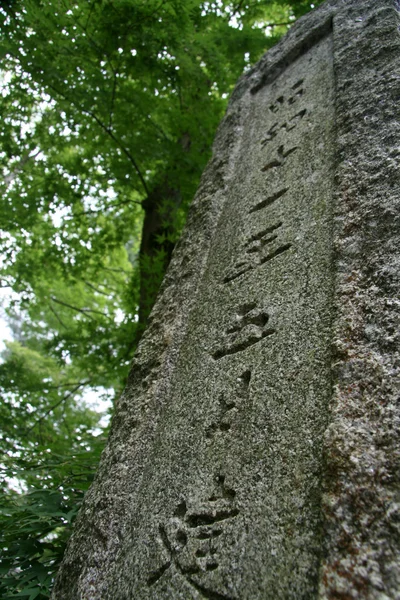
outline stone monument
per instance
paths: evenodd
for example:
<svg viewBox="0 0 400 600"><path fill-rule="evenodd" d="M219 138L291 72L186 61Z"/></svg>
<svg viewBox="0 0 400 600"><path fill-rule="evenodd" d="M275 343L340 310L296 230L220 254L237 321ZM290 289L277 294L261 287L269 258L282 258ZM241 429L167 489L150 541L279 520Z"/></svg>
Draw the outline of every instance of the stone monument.
<svg viewBox="0 0 400 600"><path fill-rule="evenodd" d="M394 0L330 0L295 24L284 39L239 81L216 138L213 157L205 172L149 324L135 358L127 388L119 402L95 483L88 492L53 593L53 600L225 600L400 599L400 450L399 361L400 141L400 8Z"/></svg>

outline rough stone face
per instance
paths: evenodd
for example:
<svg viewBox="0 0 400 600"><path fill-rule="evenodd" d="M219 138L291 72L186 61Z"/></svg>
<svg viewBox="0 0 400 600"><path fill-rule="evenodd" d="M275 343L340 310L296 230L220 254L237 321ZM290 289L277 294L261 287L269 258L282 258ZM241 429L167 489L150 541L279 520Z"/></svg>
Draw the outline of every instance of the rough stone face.
<svg viewBox="0 0 400 600"><path fill-rule="evenodd" d="M203 176L182 240L176 249L148 329L137 352L126 391L120 399L96 480L88 493L54 589L53 600L126 600L391 599L400 598L400 470L398 378L400 205L399 158L400 55L399 8L393 0L331 0L298 22L281 42L240 80L216 138L213 157Z"/></svg>
<svg viewBox="0 0 400 600"><path fill-rule="evenodd" d="M320 598L371 598L385 600L400 598L400 423L399 386L400 189L399 170L400 146L400 68L400 21L395 2L371 0L348 2L334 19L335 72L336 76L336 148L335 225L334 244L336 279L334 300L333 355L333 393L330 405L329 425L325 435L325 491L323 500L324 524L324 554L321 571Z"/></svg>

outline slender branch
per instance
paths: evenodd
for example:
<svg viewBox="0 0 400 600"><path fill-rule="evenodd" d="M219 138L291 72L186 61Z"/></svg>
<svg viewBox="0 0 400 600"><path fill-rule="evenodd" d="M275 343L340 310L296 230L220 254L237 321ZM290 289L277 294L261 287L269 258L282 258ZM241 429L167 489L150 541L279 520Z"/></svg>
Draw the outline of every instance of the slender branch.
<svg viewBox="0 0 400 600"><path fill-rule="evenodd" d="M100 264L98 267L99 269L107 271L107 276L113 280L117 285L121 285L121 280L117 276L117 274L121 275L121 271L117 271L113 269L106 267L105 266ZM130 275L132 274L125 270L122 273L124 274L126 278Z"/></svg>
<svg viewBox="0 0 400 600"><path fill-rule="evenodd" d="M115 72L113 78L113 83L111 99L110 111L108 129L111 130L112 126L113 117L115 100L116 95L117 83L117 75Z"/></svg>
<svg viewBox="0 0 400 600"><path fill-rule="evenodd" d="M74 217L72 218L88 215L97 215L100 211L101 213L105 212L101 209L89 209L87 210L78 212L74 212L72 216Z"/></svg>
<svg viewBox="0 0 400 600"><path fill-rule="evenodd" d="M107 209L110 208L118 208L123 205L130 204L136 204L140 206L140 207L144 207L143 206L142 202L134 200L128 198L127 200L122 200L119 202L115 203L111 203L107 205Z"/></svg>
<svg viewBox="0 0 400 600"><path fill-rule="evenodd" d="M277 27L293 25L294 21L289 22L277 23L267 23L262 26L266 28L269 27L271 28L276 27Z"/></svg>
<svg viewBox="0 0 400 600"><path fill-rule="evenodd" d="M43 469L43 464L46 464L46 469L58 469L63 466L70 466L69 474L74 474L73 470L76 464L76 457L87 459L87 452L83 450L73 452L73 455L62 455L55 453L51 454L52 463L46 460L37 462L33 464L29 462L29 457L27 465L26 458L22 456L17 463L13 463L12 469L19 473L19 472L24 473L28 470L32 472ZM92 471L97 469L96 465L94 465L90 462L79 462L78 465L80 469L92 470ZM9 471L10 467L5 466L4 464L0 464L0 473ZM77 473L77 477L85 472L81 473ZM56 462L55 458L59 459ZM18 466L22 464L24 466Z"/></svg>
<svg viewBox="0 0 400 600"><path fill-rule="evenodd" d="M96 320L88 313L92 313L99 314L107 318L109 316L104 313L103 312L92 309L83 309L70 304L65 302L58 299L53 296L51 296L51 300L56 303L76 311L81 313L87 316L93 320Z"/></svg>
<svg viewBox="0 0 400 600"><path fill-rule="evenodd" d="M83 28L86 34L90 18L91 18L95 4L95 0L93 0L92 4L91 4L89 13L84 27Z"/></svg>
<svg viewBox="0 0 400 600"><path fill-rule="evenodd" d="M130 152L125 146L114 134L101 120L94 112L81 106L77 103L69 99L66 95L59 91L50 84L47 84L58 93L66 100L71 103L85 114L91 117L99 126L116 144L126 156L129 160L133 166L145 191L148 196L150 193L145 180L137 163L134 158Z"/></svg>
<svg viewBox="0 0 400 600"><path fill-rule="evenodd" d="M33 423L33 425L26 430L25 435L29 434L36 426L41 424L46 417L59 406L66 401L82 387L89 384L91 380L86 380L81 382L76 386L69 392L53 405L38 419Z"/></svg>
<svg viewBox="0 0 400 600"><path fill-rule="evenodd" d="M65 388L78 385L81 383L79 382L72 382L68 383L50 386L46 386L46 389L58 389ZM42 390L43 388L42 386L41 388L37 388L37 390Z"/></svg>
<svg viewBox="0 0 400 600"><path fill-rule="evenodd" d="M130 161L136 171L137 174L147 195L150 195L150 193L145 180L134 158L129 151L104 124L91 110L85 109L81 107L82 112L87 114L93 118L98 125L102 128L104 132L108 134L109 136L117 145L127 157Z"/></svg>
<svg viewBox="0 0 400 600"><path fill-rule="evenodd" d="M104 210L107 210L120 207L121 205L132 204L136 204L142 207L142 203L134 200L128 199L129 200L124 200L117 203L111 203L107 204L105 208L94 209L90 209L83 211L73 213L73 217L77 217L87 215L95 215L99 213L104 214Z"/></svg>
<svg viewBox="0 0 400 600"><path fill-rule="evenodd" d="M41 151L41 149L39 149L31 155L29 152L26 152L14 169L9 174L4 177L4 181L7 186L13 181L14 181L18 174L25 166L30 160L36 158Z"/></svg>
<svg viewBox="0 0 400 600"><path fill-rule="evenodd" d="M68 329L66 325L63 322L56 311L54 309L50 303L49 302L49 307L51 311L54 315L61 325L63 327L66 329Z"/></svg>
<svg viewBox="0 0 400 600"><path fill-rule="evenodd" d="M72 433L71 428L66 417L66 410L67 406L66 403L63 403L61 410L62 410L63 422L64 425L68 434L68 436L71 436Z"/></svg>
<svg viewBox="0 0 400 600"><path fill-rule="evenodd" d="M124 273L128 275L132 274L131 273L131 272L121 268L114 268L102 266L101 268L104 270L114 272L120 273Z"/></svg>
<svg viewBox="0 0 400 600"><path fill-rule="evenodd" d="M29 467L25 466L19 467L13 464L12 470L14 470L18 473L26 474L28 469L31 473L37 470L41 471L43 468L43 463L38 463L36 464L30 464ZM69 465L73 467L67 459L62 461L53 463L46 463L46 469L59 469L60 467ZM86 473L90 473L90 470L95 471L97 466L88 464L86 466L88 470L85 474L85 472L77 473L76 476L85 475ZM0 473L7 473L11 468L0 464ZM80 464L84 469L86 465L81 465Z"/></svg>
<svg viewBox="0 0 400 600"><path fill-rule="evenodd" d="M143 110L139 107L135 107L138 108L140 112L150 123L163 137L166 141L171 142L173 142L172 141L158 124L154 122L150 115L146 114L144 110Z"/></svg>
<svg viewBox="0 0 400 600"><path fill-rule="evenodd" d="M244 1L245 0L240 0L240 1L234 9L230 16L231 17L232 17L240 11L243 5Z"/></svg>
<svg viewBox="0 0 400 600"><path fill-rule="evenodd" d="M73 21L75 25L79 26L86 36L89 42L97 51L100 57L101 56L107 56L104 52L104 50L99 46L98 45L88 33L87 30L88 22L92 15L95 4L95 2L93 2L90 8L90 9L87 21L85 26L84 26L80 23L78 19L73 16ZM63 2L65 11L66 10L67 10L71 7L67 6L66 6L65 2Z"/></svg>
<svg viewBox="0 0 400 600"><path fill-rule="evenodd" d="M94 475L93 474L96 470L96 464L95 466L94 464L92 468L89 464L86 468L89 470L76 473L72 471L70 471L71 474L65 477L60 483L57 487L56 489L59 489L70 484L71 482L75 482L79 478L90 476ZM75 483L74 487L80 489L76 483Z"/></svg>
<svg viewBox="0 0 400 600"><path fill-rule="evenodd" d="M102 291L97 288L92 284L86 280L84 280L84 284L88 287L92 289L96 292L105 296L108 297L111 295L107 293L103 291Z"/></svg>
<svg viewBox="0 0 400 600"><path fill-rule="evenodd" d="M44 84L72 105L83 113L91 117L97 124L114 142L121 150L129 160L133 166L146 193L146 196L150 194L147 184L136 161L128 149L124 145L93 111L85 108L74 100L70 98L63 92L57 88L54 84L48 82ZM40 68L39 66L34 69L40 74ZM18 57L13 54L12 56L19 61ZM44 69L41 70L44 74Z"/></svg>

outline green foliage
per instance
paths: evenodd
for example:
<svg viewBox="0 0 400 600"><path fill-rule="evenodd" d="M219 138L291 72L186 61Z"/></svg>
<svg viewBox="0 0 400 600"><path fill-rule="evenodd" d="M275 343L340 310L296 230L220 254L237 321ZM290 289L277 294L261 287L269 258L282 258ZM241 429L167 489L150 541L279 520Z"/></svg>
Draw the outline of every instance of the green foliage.
<svg viewBox="0 0 400 600"><path fill-rule="evenodd" d="M228 96L241 73L279 39L290 23L310 9L310 1L258 0L233 1L167 0L11 0L0 2L0 96L1 244L0 281L8 299L4 306L15 340L7 345L0 368L1 468L3 475L0 515L1 570L0 597L5 598L47 598L74 517L93 475L105 438L105 426L100 414L88 408L84 395L93 390L115 399L123 388L129 364L204 167L209 158L214 133L226 107Z"/></svg>
<svg viewBox="0 0 400 600"><path fill-rule="evenodd" d="M0 505L0 523L2 550L0 565L0 597L5 600L22 597L43 599L48 598L55 573L62 558L66 543L70 535L72 523L81 505L84 494L94 475L94 458L100 456L95 452L88 456L87 452L81 452L69 457L53 455L50 461L38 457L36 468L31 465L30 472L31 477L36 476L42 480L42 487L23 494L11 493L3 494Z"/></svg>
<svg viewBox="0 0 400 600"><path fill-rule="evenodd" d="M61 369L58 361L19 342L8 343L3 362L0 366L0 389L4 390L0 407L0 420L2 424L1 459L2 491L0 498L0 536L1 548L0 567L1 573L0 598L29 597L46 598L71 531L71 524L81 503L84 493L92 480L105 438L105 432L98 414L76 400L88 385L88 381L76 379L77 371L73 364ZM12 491L15 486L22 488L23 494Z"/></svg>

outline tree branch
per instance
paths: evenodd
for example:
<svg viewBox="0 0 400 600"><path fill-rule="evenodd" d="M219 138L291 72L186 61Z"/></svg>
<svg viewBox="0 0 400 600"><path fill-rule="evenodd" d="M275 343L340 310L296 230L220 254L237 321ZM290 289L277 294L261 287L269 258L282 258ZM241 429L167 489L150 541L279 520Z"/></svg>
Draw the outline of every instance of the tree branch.
<svg viewBox="0 0 400 600"><path fill-rule="evenodd" d="M80 385L81 382L72 382L70 383L61 384L57 385L48 386L47 385L45 389L57 389L66 388L68 387ZM43 390L43 386L39 387L41 388L37 388L38 391Z"/></svg>
<svg viewBox="0 0 400 600"><path fill-rule="evenodd" d="M33 423L33 425L26 430L25 435L29 434L36 426L41 424L46 417L54 410L64 402L68 400L76 391L82 387L89 384L90 380L85 381L81 382L77 385L57 402L52 406L38 419Z"/></svg>
<svg viewBox="0 0 400 600"><path fill-rule="evenodd" d="M108 297L110 296L110 294L100 290L97 288L92 284L86 280L84 280L84 284L88 287L92 289L96 292L105 296Z"/></svg>
<svg viewBox="0 0 400 600"><path fill-rule="evenodd" d="M240 0L240 1L234 9L230 16L230 18L231 18L240 11L243 5L244 1L245 0Z"/></svg>
<svg viewBox="0 0 400 600"><path fill-rule="evenodd" d="M103 49L98 45L88 33L87 29L89 21L93 13L93 10L96 3L94 0L90 8L88 18L84 27L77 18L73 17L73 21L77 27L78 25L82 31L83 31L89 42L97 51L100 56L107 56ZM70 6L63 2L65 11L69 10Z"/></svg>
<svg viewBox="0 0 400 600"><path fill-rule="evenodd" d="M137 204L142 207L142 203L134 200L129 199L127 200L123 200L117 203L111 203L107 204L105 208L94 209L90 209L83 211L78 212L74 212L72 216L76 217L101 213L104 214L104 210L106 209L107 210L111 208L117 208L121 206L121 205L132 204Z"/></svg>
<svg viewBox="0 0 400 600"><path fill-rule="evenodd" d="M85 31L86 33L89 22L89 21L92 15L95 4L95 0L93 0L92 4L91 4L89 13L84 27L83 28L84 32Z"/></svg>
<svg viewBox="0 0 400 600"><path fill-rule="evenodd" d="M130 152L125 146L92 110L85 108L56 87L53 83L45 82L43 84L54 91L54 92L83 113L91 117L97 124L114 142L121 150L132 164L147 195L150 193L145 180L136 161ZM34 70L40 74L40 70L44 73L46 71L38 66ZM22 61L12 53L13 58L21 63Z"/></svg>
<svg viewBox="0 0 400 600"><path fill-rule="evenodd" d="M70 304L65 302L58 299L53 296L51 296L51 300L56 303L76 311L81 313L87 316L93 320L96 320L88 313L92 313L99 314L107 318L108 318L108 315L100 311L98 311L94 309L83 309Z"/></svg>
<svg viewBox="0 0 400 600"><path fill-rule="evenodd" d="M66 329L68 329L66 325L65 325L61 319L58 314L51 305L49 302L49 306L50 310L54 315L61 325L63 327Z"/></svg>
<svg viewBox="0 0 400 600"><path fill-rule="evenodd" d="M115 72L113 75L113 83L111 99L110 107L110 111L108 129L111 130L112 128L112 124L114 108L115 99L117 86L117 75Z"/></svg>
<svg viewBox="0 0 400 600"><path fill-rule="evenodd" d="M107 128L97 116L91 111L87 109L81 108L82 111L92 117L98 125L102 128L104 132L108 134L109 136L117 145L127 157L130 161L133 166L146 193L148 196L150 193L145 180L134 158L129 151L116 137L111 130Z"/></svg>
<svg viewBox="0 0 400 600"><path fill-rule="evenodd" d="M13 181L14 181L18 174L25 166L30 160L36 158L41 151L39 148L37 151L32 154L28 153L30 152L25 153L19 162L13 170L13 171L4 177L4 181L7 186Z"/></svg>
<svg viewBox="0 0 400 600"><path fill-rule="evenodd" d="M262 26L266 28L268 27L272 27L271 28L275 27L288 26L293 25L293 24L295 21L279 23L267 23Z"/></svg>

